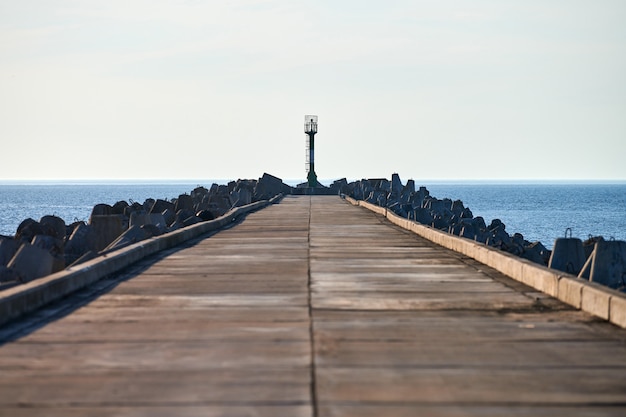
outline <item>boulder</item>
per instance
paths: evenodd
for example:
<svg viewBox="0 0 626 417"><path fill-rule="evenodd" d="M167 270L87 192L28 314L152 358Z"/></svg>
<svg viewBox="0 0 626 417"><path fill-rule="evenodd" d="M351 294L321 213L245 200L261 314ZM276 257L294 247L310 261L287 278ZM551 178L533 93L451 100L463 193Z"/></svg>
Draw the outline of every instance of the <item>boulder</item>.
<svg viewBox="0 0 626 417"><path fill-rule="evenodd" d="M401 217L407 217L407 213L404 209L404 205L399 202L396 201L388 205L388 209L396 214Z"/></svg>
<svg viewBox="0 0 626 417"><path fill-rule="evenodd" d="M413 179L409 179L406 184L403 188L401 194L404 195L411 195L415 193L415 183Z"/></svg>
<svg viewBox="0 0 626 417"><path fill-rule="evenodd" d="M430 196L428 191L425 187L421 186L415 193L413 193L409 200L410 203L415 207L424 207L424 202L426 198Z"/></svg>
<svg viewBox="0 0 626 417"><path fill-rule="evenodd" d="M367 180L367 181L372 189L387 193L391 192L391 182L385 178L371 178Z"/></svg>
<svg viewBox="0 0 626 417"><path fill-rule="evenodd" d="M148 199L145 199L143 204L142 205L142 211L144 211L149 212L153 206L155 202L155 199L151 198L146 198Z"/></svg>
<svg viewBox="0 0 626 417"><path fill-rule="evenodd" d="M482 216L478 216L473 219L474 221L473 223L476 228L481 231L486 231L487 229L487 227L483 217Z"/></svg>
<svg viewBox="0 0 626 417"><path fill-rule="evenodd" d="M217 217L221 216L230 210L233 206L232 202L228 194L224 195L225 194L219 194L212 196L209 205L209 210Z"/></svg>
<svg viewBox="0 0 626 417"><path fill-rule="evenodd" d="M490 226L495 226L490 229L488 227L488 236L486 244L490 246L505 250L511 245L511 239L507 232L505 232L503 226L505 225L502 223L498 223L494 225L494 221L493 220Z"/></svg>
<svg viewBox="0 0 626 417"><path fill-rule="evenodd" d="M183 226L186 227L199 223L203 221L202 219L194 215L187 218L182 221Z"/></svg>
<svg viewBox="0 0 626 417"><path fill-rule="evenodd" d="M162 213L166 210L172 210L175 214L175 204L172 203L165 200L159 199L157 199L152 206L149 211L149 213Z"/></svg>
<svg viewBox="0 0 626 417"><path fill-rule="evenodd" d="M398 174L394 173L395 174L392 174L391 184L391 188L390 192L395 195L399 197L402 192L404 187Z"/></svg>
<svg viewBox="0 0 626 417"><path fill-rule="evenodd" d="M0 282L1 284L12 283L19 283L20 281L20 276L18 272L13 269L0 265Z"/></svg>
<svg viewBox="0 0 626 417"><path fill-rule="evenodd" d="M504 232L506 227L504 223L499 219L495 218L497 219L493 219L489 226L487 228L489 231L493 233Z"/></svg>
<svg viewBox="0 0 626 417"><path fill-rule="evenodd" d="M598 240L595 245L595 248L593 252L590 273L590 280L607 286L616 289L624 289L626 286L626 241L614 241Z"/></svg>
<svg viewBox="0 0 626 417"><path fill-rule="evenodd" d="M230 191L228 185L219 184L217 188L217 194L222 195L226 195L230 193Z"/></svg>
<svg viewBox="0 0 626 417"><path fill-rule="evenodd" d="M579 274L586 260L583 244L581 239L569 237L571 238L557 238L555 241L552 253L548 263L548 267L575 275Z"/></svg>
<svg viewBox="0 0 626 417"><path fill-rule="evenodd" d="M516 256L522 256L523 253L524 255L524 249L523 245L518 243L512 239L510 239L509 242L505 243L501 246L501 249L505 250L507 252Z"/></svg>
<svg viewBox="0 0 626 417"><path fill-rule="evenodd" d="M357 181L357 182L350 184L348 185L350 186L352 190L349 195L353 198L357 200L363 200L364 198L364 190L363 192L364 186L365 186L363 181ZM369 189L368 192L369 194Z"/></svg>
<svg viewBox="0 0 626 417"><path fill-rule="evenodd" d="M19 248L20 244L17 240L10 238L2 238L0 241L0 266L6 266L15 254Z"/></svg>
<svg viewBox="0 0 626 417"><path fill-rule="evenodd" d="M96 252L101 251L109 245L127 229L125 216L121 215L92 215L90 219L90 225L93 229L95 238L94 247Z"/></svg>
<svg viewBox="0 0 626 417"><path fill-rule="evenodd" d="M460 237L462 237L473 240L477 240L477 237L479 233L473 224L463 224L463 225L459 234Z"/></svg>
<svg viewBox="0 0 626 417"><path fill-rule="evenodd" d="M457 218L457 221L450 226L454 228L454 232L453 234L464 237L463 233L470 235L468 238L474 240L476 232L473 219L465 219Z"/></svg>
<svg viewBox="0 0 626 417"><path fill-rule="evenodd" d="M210 196L205 196L200 199L201 200L195 201L194 199L193 210L197 212L198 211L205 210L209 209L209 202Z"/></svg>
<svg viewBox="0 0 626 417"><path fill-rule="evenodd" d="M483 217L471 218L467 218L461 217L457 220L462 226L459 236L484 243L487 238L484 234L484 232L486 229Z"/></svg>
<svg viewBox="0 0 626 417"><path fill-rule="evenodd" d="M194 204L191 196L186 194L181 194L176 200L175 207L175 211L177 212L181 210L194 210Z"/></svg>
<svg viewBox="0 0 626 417"><path fill-rule="evenodd" d="M159 231L159 235L166 231L168 225L167 224L164 216L160 213L148 213L144 211L142 212L136 212L131 214L129 222L129 229L133 226L137 226L152 225L156 226Z"/></svg>
<svg viewBox="0 0 626 417"><path fill-rule="evenodd" d="M232 207L237 207L245 205L244 203L239 201L240 195L239 191L236 191L234 190L229 193L229 198L233 203ZM197 208L196 211L199 211Z"/></svg>
<svg viewBox="0 0 626 417"><path fill-rule="evenodd" d="M111 208L111 213L109 214L125 214L125 211L128 206L129 208L129 204L125 201L117 201Z"/></svg>
<svg viewBox="0 0 626 417"><path fill-rule="evenodd" d="M464 208L460 214L460 217L465 219L469 219L473 218L473 214L471 210L468 208Z"/></svg>
<svg viewBox="0 0 626 417"><path fill-rule="evenodd" d="M151 237L151 234L137 225L133 225L108 245L102 252L104 253L113 251Z"/></svg>
<svg viewBox="0 0 626 417"><path fill-rule="evenodd" d="M346 178L344 178L333 181L329 188L334 192L337 194L344 193L344 194L348 192L347 188L348 184Z"/></svg>
<svg viewBox="0 0 626 417"><path fill-rule="evenodd" d="M246 188L241 188L238 190L234 190L231 194L231 199L234 203L233 204L234 207L238 207L250 204L252 200L253 195L251 191Z"/></svg>
<svg viewBox="0 0 626 417"><path fill-rule="evenodd" d="M96 250L96 242L97 240L93 228L83 222L77 224L72 233L65 243L64 249L66 265L70 265L87 252Z"/></svg>
<svg viewBox="0 0 626 417"><path fill-rule="evenodd" d="M588 259L595 248L596 241L597 242L606 240L601 236L592 236L590 235L588 239L583 242L583 249L585 253L585 258Z"/></svg>
<svg viewBox="0 0 626 417"><path fill-rule="evenodd" d="M137 212L132 212L129 217L129 229L133 227L134 226L140 226L146 224L150 224L151 219L149 214L145 211L135 211Z"/></svg>
<svg viewBox="0 0 626 417"><path fill-rule="evenodd" d="M435 215L431 224L432 228L433 227L440 230L447 230L449 226L449 224L444 217L440 215Z"/></svg>
<svg viewBox="0 0 626 417"><path fill-rule="evenodd" d="M431 211L432 214L441 213L445 210L444 201L431 197L427 197L423 202L423 207Z"/></svg>
<svg viewBox="0 0 626 417"><path fill-rule="evenodd" d="M147 238L157 236L159 236L164 233L159 226L152 224L148 224L140 226L141 228L148 236Z"/></svg>
<svg viewBox="0 0 626 417"><path fill-rule="evenodd" d="M207 210L202 210L197 213L196 212L196 217L200 218L203 221L207 221L215 219L215 217L211 211Z"/></svg>
<svg viewBox="0 0 626 417"><path fill-rule="evenodd" d="M433 221L433 218L429 210L425 208L415 208L413 212L413 218L415 221L425 225L431 225Z"/></svg>
<svg viewBox="0 0 626 417"><path fill-rule="evenodd" d="M463 228L463 225L459 223L455 223L457 224L449 224L448 227L448 233L458 236L459 236Z"/></svg>
<svg viewBox="0 0 626 417"><path fill-rule="evenodd" d="M475 235L474 240L481 243L486 244L489 238L489 235L485 232L481 230L478 230Z"/></svg>
<svg viewBox="0 0 626 417"><path fill-rule="evenodd" d="M537 241L528 244L524 246L523 251L521 257L542 265L546 266L548 263L551 255L551 251L546 248L542 243Z"/></svg>
<svg viewBox="0 0 626 417"><path fill-rule="evenodd" d="M167 223L163 214L161 213L152 213L148 216L150 216L150 222L147 224L152 226L156 226L159 231L159 234L165 233L167 229Z"/></svg>
<svg viewBox="0 0 626 417"><path fill-rule="evenodd" d="M209 191L206 187L198 186L200 187L196 187L191 193L191 196L194 201L202 201L203 198L209 195Z"/></svg>
<svg viewBox="0 0 626 417"><path fill-rule="evenodd" d="M54 260L52 268L52 273L65 269L65 264L64 249L63 240L47 235L36 235L33 239L31 243L34 246L38 247L47 251L52 255Z"/></svg>
<svg viewBox="0 0 626 417"><path fill-rule="evenodd" d="M137 202L132 202L132 204L124 208L124 211L123 216L127 218L129 218L130 217L132 213L138 212L145 211L144 206L141 204Z"/></svg>
<svg viewBox="0 0 626 417"><path fill-rule="evenodd" d="M180 210L176 212L176 222L179 223L183 224L185 220L191 217L195 217L195 213L191 210Z"/></svg>
<svg viewBox="0 0 626 417"><path fill-rule="evenodd" d="M84 223L86 222L77 220L72 223L68 225L66 225L66 233L65 231L66 241L71 236L76 228L80 224L86 224Z"/></svg>
<svg viewBox="0 0 626 417"><path fill-rule="evenodd" d="M23 220L18 227L15 235L15 239L19 241L23 241L30 242L35 235L43 234L43 229L38 222L31 218L26 218L28 219Z"/></svg>
<svg viewBox="0 0 626 417"><path fill-rule="evenodd" d="M162 212L165 222L168 226L168 227L172 225L175 221L176 219L176 215L173 209L174 208L170 209L168 208Z"/></svg>
<svg viewBox="0 0 626 417"><path fill-rule="evenodd" d="M520 233L514 233L511 237L512 242L515 244L523 247L525 243L525 241L523 235Z"/></svg>
<svg viewBox="0 0 626 417"><path fill-rule="evenodd" d="M61 218L56 216L50 215L46 215L41 218L39 222L43 229L44 229L44 233L55 238L60 239L65 239L66 235L66 226L65 221Z"/></svg>
<svg viewBox="0 0 626 417"><path fill-rule="evenodd" d="M92 209L91 216L100 216L111 215L113 210L112 211L112 206L105 204L101 203L103 204L96 204Z"/></svg>
<svg viewBox="0 0 626 417"><path fill-rule="evenodd" d="M258 181L254 189L254 200L257 201L263 200L267 200L277 195L286 191L290 188L284 184L280 178L264 173L262 177Z"/></svg>
<svg viewBox="0 0 626 417"><path fill-rule="evenodd" d="M51 274L53 270L55 261L53 256L46 250L25 242L20 247L14 256L8 264L7 267L17 272L20 277L20 281L24 283Z"/></svg>

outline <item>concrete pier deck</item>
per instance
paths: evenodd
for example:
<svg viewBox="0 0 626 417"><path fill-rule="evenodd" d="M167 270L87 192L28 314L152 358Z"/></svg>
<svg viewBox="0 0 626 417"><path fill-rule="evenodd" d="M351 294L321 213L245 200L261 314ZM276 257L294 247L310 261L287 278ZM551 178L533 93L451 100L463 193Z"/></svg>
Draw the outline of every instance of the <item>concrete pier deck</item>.
<svg viewBox="0 0 626 417"><path fill-rule="evenodd" d="M445 249L393 225L379 215L329 196L290 196L278 204L251 214L229 229L151 257L72 296L0 328L0 416L413 416L417 415L440 416L621 416L626 415L626 331L568 306L471 259Z"/></svg>

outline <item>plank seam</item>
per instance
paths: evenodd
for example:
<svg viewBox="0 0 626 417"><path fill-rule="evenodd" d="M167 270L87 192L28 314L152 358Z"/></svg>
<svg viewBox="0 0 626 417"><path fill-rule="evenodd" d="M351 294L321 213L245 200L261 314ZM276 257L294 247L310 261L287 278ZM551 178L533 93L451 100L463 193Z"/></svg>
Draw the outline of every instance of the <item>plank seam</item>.
<svg viewBox="0 0 626 417"><path fill-rule="evenodd" d="M312 204L312 199L309 195L308 225L307 223L307 277L309 324L309 332L311 356L310 370L311 392L311 401L312 417L318 417L317 396L316 374L315 347L315 342L313 322L312 291L311 264L310 260L311 258L311 226Z"/></svg>

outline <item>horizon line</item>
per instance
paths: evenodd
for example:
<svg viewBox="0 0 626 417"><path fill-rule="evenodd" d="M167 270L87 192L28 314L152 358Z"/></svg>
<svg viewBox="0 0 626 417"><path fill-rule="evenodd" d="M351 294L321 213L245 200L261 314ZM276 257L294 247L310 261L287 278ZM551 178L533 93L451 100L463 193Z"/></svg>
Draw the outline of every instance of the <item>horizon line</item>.
<svg viewBox="0 0 626 417"><path fill-rule="evenodd" d="M18 184L39 183L99 183L133 183L137 184L166 183L170 183L217 182L226 182L235 181L243 179L257 179L261 177L250 178L246 177L241 177L236 179L230 178L0 178L0 184L7 184L14 183ZM420 178L410 177L401 181L413 180L415 182L454 183L570 183L574 184L597 183L626 183L626 178ZM317 181L324 182L331 182L342 179L352 182L367 179L379 179L385 177L372 176L367 177L337 177L321 178ZM280 178L284 182L306 182L306 178ZM391 178L384 178L390 181Z"/></svg>

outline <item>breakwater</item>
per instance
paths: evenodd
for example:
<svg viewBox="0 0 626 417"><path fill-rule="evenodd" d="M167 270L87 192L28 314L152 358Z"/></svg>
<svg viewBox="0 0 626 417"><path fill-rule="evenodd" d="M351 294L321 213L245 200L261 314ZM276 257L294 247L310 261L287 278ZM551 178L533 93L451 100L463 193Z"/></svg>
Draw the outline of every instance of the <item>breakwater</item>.
<svg viewBox="0 0 626 417"><path fill-rule="evenodd" d="M571 230L573 236L586 239L590 236L602 236L608 239L626 240L626 217L623 212L626 207L626 183L592 182L571 182L557 181L549 182L527 181L426 181L416 180L419 184L427 187L431 194L440 198L447 197L461 200L466 207L470 207L475 216L481 216L487 220L497 218L505 222L507 231L521 232L527 241L541 241L548 249L552 249L555 238L564 236L567 229Z"/></svg>
<svg viewBox="0 0 626 417"><path fill-rule="evenodd" d="M198 186L188 194L182 194L170 200L148 198L143 203L122 201L111 204L101 203L94 206L88 221L78 221L68 224L56 215L45 215L38 221L28 217L19 225L14 236L0 236L0 288L7 288L34 280L107 254L148 238L165 234L196 224L215 219L235 208L271 198L282 193L290 193L291 188L280 179L266 173L258 180L242 179L223 185L214 184L209 188Z"/></svg>
<svg viewBox="0 0 626 417"><path fill-rule="evenodd" d="M344 179L337 180L328 187L309 188L307 182L292 188L274 175L265 174L257 180L239 180L220 185L214 184L207 188L200 186L171 200L148 198L142 203L121 200L112 205L101 203L93 207L88 221L77 221L66 225L63 220L53 215L45 215L39 221L29 218L21 222L14 236L0 236L0 288L6 288L42 277L146 239L218 217L235 207L270 198L278 193L307 195L342 194L377 205L405 218L454 235L466 238L540 264L623 290L624 276L621 264L610 266L612 271L601 273L591 266L596 258L596 265L607 264L606 253L625 251L619 242L606 241L599 235L584 242L573 239L557 239L555 250L549 250L542 242L526 240L521 233L511 233L498 218L488 221L479 216L475 217L470 209L461 200L435 198L424 186L418 188L412 179L403 184L397 173L390 180L382 178L348 182ZM597 256L596 246L606 252Z"/></svg>
<svg viewBox="0 0 626 417"><path fill-rule="evenodd" d="M383 179L370 179L357 181L346 186L346 194L358 200L363 200L389 209L398 215L452 234L474 240L535 262L547 265L552 252L541 242L532 242L525 240L521 233L510 234L506 229L506 225L499 219L493 219L488 223L484 218L479 216L475 217L469 207L465 207L461 200L453 200L449 198L440 199L434 196L424 187L416 188L414 180L409 180L404 185L398 175L394 174L391 180Z"/></svg>
<svg viewBox="0 0 626 417"><path fill-rule="evenodd" d="M461 200L439 199L431 195L425 187L416 188L414 180L408 180L404 185L397 174L393 174L391 179L368 179L342 184L341 189L343 193L357 200L366 201L391 211L397 215L448 233L475 241L542 265L623 291L626 287L626 241L605 240L603 236L591 236L585 241L570 237L555 239L554 250L548 250L542 242L526 240L521 233L509 233L504 223L496 218L487 223L483 217L474 217L469 207L465 207Z"/></svg>

